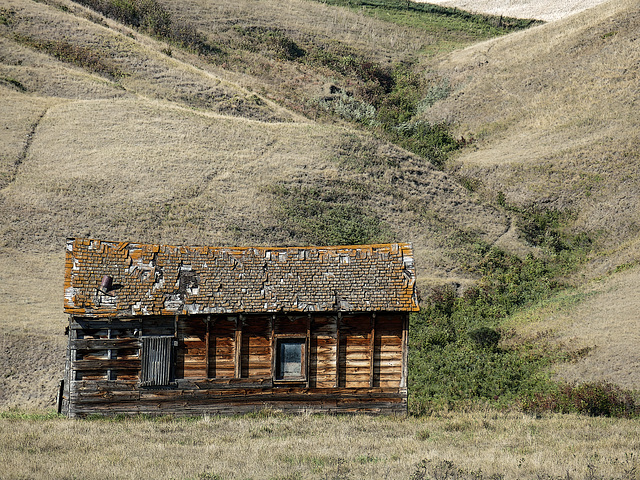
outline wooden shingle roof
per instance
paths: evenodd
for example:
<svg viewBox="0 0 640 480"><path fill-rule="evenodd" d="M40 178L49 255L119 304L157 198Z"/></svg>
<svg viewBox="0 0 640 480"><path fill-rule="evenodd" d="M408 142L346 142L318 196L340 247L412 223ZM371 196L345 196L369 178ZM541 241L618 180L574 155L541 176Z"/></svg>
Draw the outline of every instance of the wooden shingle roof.
<svg viewBox="0 0 640 480"><path fill-rule="evenodd" d="M66 313L85 316L121 316L184 314L335 311L418 311L412 245L402 243L353 246L269 248L262 247L236 248L192 247L110 242L90 239L67 239L64 307ZM111 277L112 285L106 293L98 290L105 275Z"/></svg>

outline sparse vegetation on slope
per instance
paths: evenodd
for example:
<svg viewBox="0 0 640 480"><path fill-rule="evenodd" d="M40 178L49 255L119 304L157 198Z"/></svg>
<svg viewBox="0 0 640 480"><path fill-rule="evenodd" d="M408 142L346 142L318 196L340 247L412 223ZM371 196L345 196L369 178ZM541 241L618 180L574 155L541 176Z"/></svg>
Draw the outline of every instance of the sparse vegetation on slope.
<svg viewBox="0 0 640 480"><path fill-rule="evenodd" d="M196 52L200 54L213 54L220 53L218 49L208 43L203 35L191 24L176 22L172 17L168 10L155 0L74 0L79 3L87 6L113 19L136 28L143 32Z"/></svg>
<svg viewBox="0 0 640 480"><path fill-rule="evenodd" d="M115 62L101 57L101 52L90 48L75 45L66 41L44 40L39 40L17 34L14 38L17 43L46 53L64 62L70 63L86 69L92 72L104 75L115 81L126 74ZM20 84L21 90L26 91L25 87ZM16 85L15 80L12 84Z"/></svg>
<svg viewBox="0 0 640 480"><path fill-rule="evenodd" d="M378 45L368 42L348 43L335 34L329 38L319 32L314 19L303 25L299 20L295 31L279 25L266 22L270 13L252 12L251 22L240 17L228 26L217 25L215 32L208 32L208 42L217 45L222 54L209 57L209 61L229 69L248 73L261 81L262 93L287 106L317 120L329 113L342 119L373 128L381 136L421 156L440 167L448 152L457 148L458 142L451 136L449 127L444 121L436 124L413 120L420 108L431 101L439 81L427 81L415 65L414 55L388 59L386 63L379 60ZM428 8L417 4L405 5L387 0L376 5L376 11L386 12L411 11L415 18L408 25L413 28L425 28L433 37L424 40L437 50L438 46L455 42L460 44L505 33L530 26L531 22L504 22L498 26L491 26L499 20L432 6ZM304 77L305 81L294 86L289 83L287 92L275 93L284 85L270 85L274 68L283 73L290 68L297 72L296 78ZM330 91L321 96L304 90L317 81L331 82ZM362 10L350 15L357 23L363 19ZM184 22L197 25L198 17L186 16ZM317 10L316 14L321 15L327 11Z"/></svg>
<svg viewBox="0 0 640 480"><path fill-rule="evenodd" d="M495 199L500 190L509 204L521 207L537 205L573 216L564 218L565 225L577 232L584 231L613 247L638 239L638 195L638 157L640 150L637 137L628 127L639 122L635 79L640 58L635 43L640 18L634 3L626 0L615 0L563 20L454 53L438 63L437 71L448 78L458 95L443 100L424 113L424 119L433 122L454 118L457 126L454 134L477 139L474 145L457 153L454 169L460 175L475 182L478 189Z"/></svg>

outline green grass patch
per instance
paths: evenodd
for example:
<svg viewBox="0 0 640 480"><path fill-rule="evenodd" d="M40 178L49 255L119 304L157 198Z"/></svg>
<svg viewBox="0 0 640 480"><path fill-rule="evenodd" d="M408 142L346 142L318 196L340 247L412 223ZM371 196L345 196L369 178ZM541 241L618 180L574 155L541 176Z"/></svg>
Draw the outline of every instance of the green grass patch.
<svg viewBox="0 0 640 480"><path fill-rule="evenodd" d="M440 6L427 3L419 3L403 0L317 0L326 4L346 7L384 21L388 21L399 25L422 29L433 33L445 35L449 38L458 38L463 41L480 40L528 28L542 22L535 20L488 15L474 14L460 9Z"/></svg>
<svg viewBox="0 0 640 480"><path fill-rule="evenodd" d="M61 415L54 411L31 412L23 411L15 409L10 409L7 411L0 411L0 419L19 420L36 420L40 421L45 420L50 420L60 418L66 418L65 416Z"/></svg>
<svg viewBox="0 0 640 480"><path fill-rule="evenodd" d="M287 230L289 236L303 243L315 245L352 245L387 242L393 239L390 227L366 207L363 202L367 195L366 188L360 185L341 184L326 189L280 185L272 187L269 191L276 197L276 204L283 228Z"/></svg>

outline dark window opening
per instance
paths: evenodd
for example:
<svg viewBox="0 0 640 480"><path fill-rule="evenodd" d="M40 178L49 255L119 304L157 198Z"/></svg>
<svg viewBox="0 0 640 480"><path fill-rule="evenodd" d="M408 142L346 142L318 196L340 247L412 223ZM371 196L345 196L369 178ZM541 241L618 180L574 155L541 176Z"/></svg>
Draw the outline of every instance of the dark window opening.
<svg viewBox="0 0 640 480"><path fill-rule="evenodd" d="M295 339L279 339L277 345L276 372L276 380L280 380L284 381L291 380L297 380L302 381L306 379L306 340L303 338L297 338Z"/></svg>

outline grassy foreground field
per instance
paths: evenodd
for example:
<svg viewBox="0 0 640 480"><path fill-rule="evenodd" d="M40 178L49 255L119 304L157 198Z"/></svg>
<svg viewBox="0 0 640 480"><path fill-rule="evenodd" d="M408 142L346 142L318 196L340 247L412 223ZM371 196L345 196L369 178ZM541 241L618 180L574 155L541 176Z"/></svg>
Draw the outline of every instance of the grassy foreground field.
<svg viewBox="0 0 640 480"><path fill-rule="evenodd" d="M637 421L557 415L538 418L520 414L477 411L417 418L328 417L318 416L285 417L268 413L236 418L165 419L151 420L137 419L116 421L12 418L9 413L0 417L0 461L3 466L2 477L9 479L103 479L107 478L130 479L153 478L180 479L456 479L637 479L640 466L640 425Z"/></svg>
<svg viewBox="0 0 640 480"><path fill-rule="evenodd" d="M0 10L0 376L0 433L0 478L273 478L476 478L638 479L639 423L634 420L473 410L405 418L282 417L278 415L182 420L71 421L57 418L31 418L18 412L52 408L65 354L62 275L64 237L73 235L146 242L230 245L297 244L325 239L326 225L377 225L365 239L413 241L422 289L427 295L433 285L452 284L460 294L479 277L470 267L477 247L495 246L520 255L549 253L525 240L514 212L534 205L565 213L567 232L590 234L595 247L582 269L560 280L575 287L528 306L505 324L520 333L587 350L577 361L556 367L558 379L607 381L640 390L638 346L639 226L637 67L638 6L627 0L617 0L570 19L490 40L494 33L416 27L413 14L399 25L349 9L301 0L253 2L161 1L174 18L200 31L214 53L204 57L66 0L6 0ZM357 110L380 87L364 73L395 75L394 102L414 95L412 121L444 122L465 147L437 169L426 159L389 142L390 133L320 108L329 101ZM315 223L291 214L299 204L321 212ZM378 112L403 115L378 98ZM351 224L336 214L346 204ZM338 88L350 93L345 98L331 92Z"/></svg>

